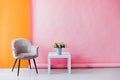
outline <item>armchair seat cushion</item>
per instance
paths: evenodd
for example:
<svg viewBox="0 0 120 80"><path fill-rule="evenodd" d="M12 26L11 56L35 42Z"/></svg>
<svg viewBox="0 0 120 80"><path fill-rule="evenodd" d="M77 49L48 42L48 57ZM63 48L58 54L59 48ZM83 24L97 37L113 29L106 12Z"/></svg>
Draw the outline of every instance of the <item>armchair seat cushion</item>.
<svg viewBox="0 0 120 80"><path fill-rule="evenodd" d="M36 57L38 56L34 53L17 53L19 54L15 57L18 59L31 59Z"/></svg>

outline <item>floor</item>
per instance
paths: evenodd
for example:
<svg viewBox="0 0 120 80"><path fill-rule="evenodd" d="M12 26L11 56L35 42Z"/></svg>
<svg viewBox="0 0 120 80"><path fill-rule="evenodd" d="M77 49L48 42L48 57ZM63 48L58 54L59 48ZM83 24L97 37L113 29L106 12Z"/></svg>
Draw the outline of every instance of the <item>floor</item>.
<svg viewBox="0 0 120 80"><path fill-rule="evenodd" d="M47 69L41 69L37 70L39 71L39 75L38 73L37 75L34 69L30 70L26 68L22 68L20 71L20 74L18 78L16 75L17 69L14 69L13 73L12 71L11 73L11 69L0 69L0 80L120 80L120 68L86 68L76 69L72 69L72 73L70 74L68 74L66 69L52 69L52 73L50 74L47 73Z"/></svg>

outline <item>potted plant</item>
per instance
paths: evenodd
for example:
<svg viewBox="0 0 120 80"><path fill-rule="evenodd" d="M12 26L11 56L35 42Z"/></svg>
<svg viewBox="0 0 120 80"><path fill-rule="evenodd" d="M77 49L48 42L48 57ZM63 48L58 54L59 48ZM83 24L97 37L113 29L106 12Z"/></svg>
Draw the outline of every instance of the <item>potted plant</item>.
<svg viewBox="0 0 120 80"><path fill-rule="evenodd" d="M62 54L62 48L66 48L66 44L62 43L64 42L58 42L60 43L55 42L53 46L53 47L57 49L56 53L60 55Z"/></svg>

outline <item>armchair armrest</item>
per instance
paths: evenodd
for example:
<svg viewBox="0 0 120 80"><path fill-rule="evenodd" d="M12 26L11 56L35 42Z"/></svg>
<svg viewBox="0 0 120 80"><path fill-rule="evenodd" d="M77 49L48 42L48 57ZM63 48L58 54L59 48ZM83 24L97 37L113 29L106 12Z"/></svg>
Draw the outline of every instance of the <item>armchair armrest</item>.
<svg viewBox="0 0 120 80"><path fill-rule="evenodd" d="M34 46L31 46L30 51L31 52L37 55L38 57L38 48L40 47L36 46L32 45Z"/></svg>
<svg viewBox="0 0 120 80"><path fill-rule="evenodd" d="M12 47L13 56L16 58L17 56L17 52L16 48Z"/></svg>

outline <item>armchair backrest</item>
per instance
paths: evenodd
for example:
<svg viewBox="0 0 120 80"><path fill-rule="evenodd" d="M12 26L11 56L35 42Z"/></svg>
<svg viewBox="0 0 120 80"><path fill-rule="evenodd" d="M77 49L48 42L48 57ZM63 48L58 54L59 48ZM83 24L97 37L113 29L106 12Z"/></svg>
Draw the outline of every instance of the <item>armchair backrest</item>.
<svg viewBox="0 0 120 80"><path fill-rule="evenodd" d="M14 39L12 42L12 48L16 50L16 53L25 53L29 52L29 48L31 47L31 43L27 40L23 38L16 38L18 39Z"/></svg>

